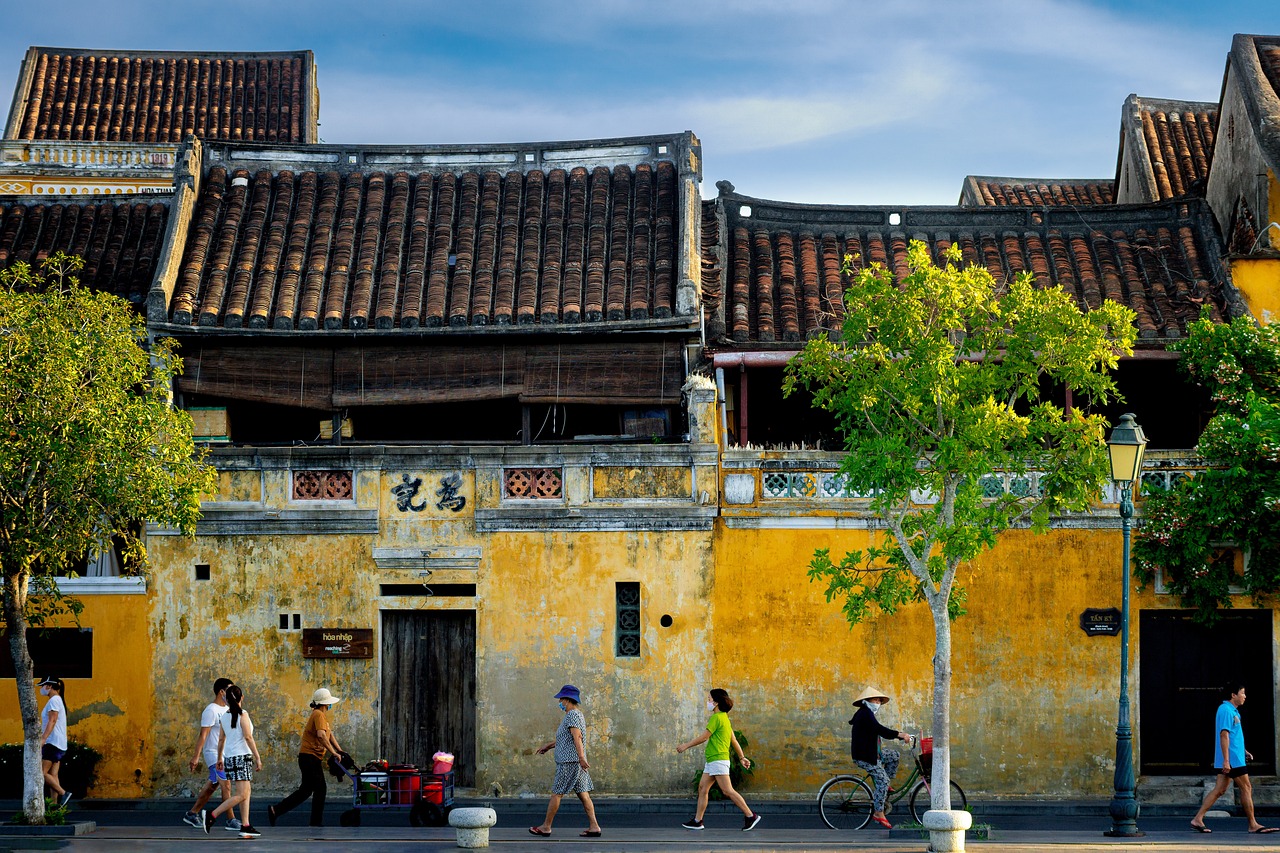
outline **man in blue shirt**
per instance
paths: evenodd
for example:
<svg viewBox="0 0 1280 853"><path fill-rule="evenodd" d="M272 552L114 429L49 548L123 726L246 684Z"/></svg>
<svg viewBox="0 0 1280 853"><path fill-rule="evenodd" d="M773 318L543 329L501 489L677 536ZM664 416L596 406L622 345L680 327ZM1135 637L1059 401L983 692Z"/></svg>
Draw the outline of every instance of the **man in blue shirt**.
<svg viewBox="0 0 1280 853"><path fill-rule="evenodd" d="M1204 817L1211 807L1226 791L1230 781L1234 779L1242 808L1247 819L1250 833L1273 833L1278 831L1276 827L1263 826L1255 819L1251 783L1247 770L1247 761L1254 757L1245 749L1239 710L1246 700L1246 691L1244 685L1234 681L1225 690L1229 695L1218 708L1215 719L1215 753L1214 766L1218 773L1215 786L1207 795L1191 824L1193 830L1203 833L1212 832L1203 823Z"/></svg>

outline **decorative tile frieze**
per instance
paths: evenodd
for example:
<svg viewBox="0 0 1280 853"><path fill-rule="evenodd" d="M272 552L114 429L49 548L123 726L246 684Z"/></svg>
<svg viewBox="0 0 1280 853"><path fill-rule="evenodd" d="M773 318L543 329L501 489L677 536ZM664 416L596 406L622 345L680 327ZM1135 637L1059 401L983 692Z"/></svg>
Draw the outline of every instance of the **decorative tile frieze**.
<svg viewBox="0 0 1280 853"><path fill-rule="evenodd" d="M540 500L564 500L563 481L563 469L554 467L522 467L503 469L503 499Z"/></svg>
<svg viewBox="0 0 1280 853"><path fill-rule="evenodd" d="M767 499L815 499L819 500L840 499L866 499L873 497L871 493L859 493L849 487L845 476L839 472L825 471L767 471L762 471L762 496Z"/></svg>
<svg viewBox="0 0 1280 853"><path fill-rule="evenodd" d="M328 471L324 470L293 471L293 480L292 499L296 501L313 500L353 500L353 472L349 470Z"/></svg>

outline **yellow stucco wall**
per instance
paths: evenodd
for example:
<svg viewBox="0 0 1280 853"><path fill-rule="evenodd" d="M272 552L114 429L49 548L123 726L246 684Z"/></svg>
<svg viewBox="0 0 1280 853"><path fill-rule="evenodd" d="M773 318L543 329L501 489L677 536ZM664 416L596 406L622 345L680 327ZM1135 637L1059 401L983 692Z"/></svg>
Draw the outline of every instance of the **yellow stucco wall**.
<svg viewBox="0 0 1280 853"><path fill-rule="evenodd" d="M849 499L762 497L765 472L829 468L832 456L810 453L724 454L725 470L753 479L756 498L726 487L720 516L689 528L660 528L665 521L711 512L720 494L714 457L670 448L552 451L362 450L348 457L281 458L294 451L221 451L221 493L207 504L203 533L191 540L154 531L148 542L154 568L146 596L87 596L83 625L95 627L95 679L69 683L74 735L107 753L96 796L178 796L194 791L201 778L185 769L213 679L226 674L244 687L266 766L255 782L263 793L290 790L297 781L296 750L311 690L324 685L345 698L332 714L339 739L362 760L380 753L382 612L417 609L468 609L477 612L477 789L484 794L546 793L552 762L533 751L551 738L560 717L550 697L565 682L582 687L592 772L601 793L684 794L701 762L698 753L675 756L674 746L702 731L706 689L725 686L738 702L732 717L759 763L749 792L812 793L827 775L848 767L848 724L853 696L869 682L893 694L888 723L909 730L930 729L932 622L923 604L849 628L840 611L805 574L812 551L865 548L868 533ZM1110 513L1038 536L1015 530L965 575L970 613L954 623L954 770L968 792L1104 795L1109 790L1119 662L1118 637L1087 637L1077 625L1083 609L1119 606L1120 531ZM373 659L304 660L299 632L279 628L279 615L298 613L305 627L374 628ZM501 483L506 465L529 465L537 455L563 472L563 497L541 501L505 499ZM350 501L292 501L292 471L343 466L356 471ZM641 656L615 656L616 586L618 582L637 582L641 590ZM1138 612L1177 603L1147 589L1133 594L1134 733L1140 733ZM475 597L414 594L429 567L433 584L475 584ZM463 507L439 506L436 486L456 474ZM407 476L423 481L418 496L403 510L393 491ZM364 519L365 532L295 532ZM0 708L0 729L17 734L11 695ZM196 580L194 565L209 565L210 580Z"/></svg>
<svg viewBox="0 0 1280 853"><path fill-rule="evenodd" d="M1244 297L1252 315L1261 322L1270 323L1280 319L1280 259L1266 258L1241 258L1231 259L1231 275L1234 283Z"/></svg>
<svg viewBox="0 0 1280 853"><path fill-rule="evenodd" d="M1087 608L1120 606L1121 531L1059 529L1043 535L1013 530L965 576L969 613L953 623L953 775L967 791L1102 796L1111 790L1119 674L1119 637L1087 637L1078 626L1079 615ZM807 561L816 547L831 547L834 556L867 543L865 530L721 530L715 548L713 681L737 697L733 723L751 739L760 767L752 788L782 792L816 790L824 778L848 766L850 702L869 683L893 695L887 724L907 731L931 730L933 628L927 604L911 605L893 616L878 614L850 630L837 604L824 601L823 586L806 578ZM1131 702L1139 758L1139 610L1177 607L1172 597L1134 588L1131 601Z"/></svg>
<svg viewBox="0 0 1280 853"><path fill-rule="evenodd" d="M137 797L150 795L152 766L158 741L152 728L154 698L149 639L147 633L147 603L144 595L81 595L84 608L79 621L80 626L94 629L92 679L65 679L69 738L89 744L103 754L94 797ZM23 736L15 686L7 679L0 693L0 738L5 742L20 742ZM71 627L76 623L64 617L56 627ZM42 708L46 699L36 696Z"/></svg>
<svg viewBox="0 0 1280 853"><path fill-rule="evenodd" d="M214 677L226 674L245 688L267 766L256 782L263 790L288 789L297 781L294 756L310 690L324 684L346 698L334 711L334 726L345 747L362 758L379 755L379 657L365 661L312 661L301 659L298 633L278 629L278 614L300 612L305 627L372 627L379 647L382 611L433 608L475 609L477 616L477 787L483 791L543 791L549 782L550 759L533 751L552 737L560 716L550 697L565 682L581 684L586 696L590 756L603 790L680 790L694 770L678 761L653 761L650 757L700 729L700 693L710 654L705 603L711 582L710 531L612 531L476 532L475 506L500 503L500 488L492 475L479 484L474 470L403 463L358 474L352 507L378 509L377 535L202 535L195 538L151 537L153 561L167 568L154 581L151 633L156 681L167 686L156 712L156 795L175 795L194 786L195 777L185 770L197 716ZM422 568L443 555L476 554L476 568L433 569L430 583L476 583L474 599L380 595L381 584L421 584L420 569L411 555L389 568L377 566L377 552L424 555ZM638 581L642 592L642 656L636 659L614 657L615 584ZM588 467L565 469L565 493L588 496L594 484L604 485L603 506L628 507L636 503L635 466L619 466L596 479ZM266 471L262 514L300 508L304 502L288 501L288 472ZM665 494L682 478L684 497L691 502L691 467L660 466L656 478L638 477ZM452 473L459 473L465 507L456 512L436 507L435 484ZM223 475L221 500L243 503L256 494L249 471ZM405 511L391 490L407 475L424 483ZM192 581L194 564L210 565L210 582ZM700 489L715 492L713 468L703 471Z"/></svg>
<svg viewBox="0 0 1280 853"><path fill-rule="evenodd" d="M1280 259L1269 257L1235 257L1230 260L1231 275L1233 282L1243 295L1253 316L1263 322L1275 322L1280 316ZM1268 219L1259 227L1270 228L1269 223L1280 223L1280 181L1274 172L1268 170ZM1268 234L1271 246L1280 245L1280 233L1272 227Z"/></svg>
<svg viewBox="0 0 1280 853"><path fill-rule="evenodd" d="M711 586L710 536L706 532L654 533L499 534L490 542L491 570L479 632L481 790L490 790L495 782L506 792L545 791L554 772L549 755L535 756L533 750L551 740L562 716L551 698L564 682L582 688L588 729L588 755L599 790L618 792L667 792L682 789L695 769L692 758L675 756L674 745L702 730L705 716L702 692L710 675L711 645L706 602ZM641 585L641 657L614 657L615 583L634 580ZM660 625L664 614L672 617L670 628Z"/></svg>

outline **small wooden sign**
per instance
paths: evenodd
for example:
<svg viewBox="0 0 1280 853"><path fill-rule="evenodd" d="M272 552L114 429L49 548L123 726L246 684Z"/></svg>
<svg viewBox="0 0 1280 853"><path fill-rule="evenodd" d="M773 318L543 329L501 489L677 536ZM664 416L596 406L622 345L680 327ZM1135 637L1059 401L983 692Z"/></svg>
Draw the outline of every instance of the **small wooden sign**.
<svg viewBox="0 0 1280 853"><path fill-rule="evenodd" d="M339 628L302 629L302 650L304 658L329 658L356 659L373 657L373 629Z"/></svg>
<svg viewBox="0 0 1280 853"><path fill-rule="evenodd" d="M1107 636L1118 635L1122 633L1121 613L1119 608L1089 608L1081 613L1079 619L1081 629L1089 636Z"/></svg>

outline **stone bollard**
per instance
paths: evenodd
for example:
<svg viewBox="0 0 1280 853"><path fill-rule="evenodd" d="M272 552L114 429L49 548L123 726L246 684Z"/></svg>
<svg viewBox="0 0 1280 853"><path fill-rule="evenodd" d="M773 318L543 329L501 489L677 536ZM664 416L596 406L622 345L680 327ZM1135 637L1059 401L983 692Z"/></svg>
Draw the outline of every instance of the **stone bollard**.
<svg viewBox="0 0 1280 853"><path fill-rule="evenodd" d="M965 832L972 824L972 814L966 811L958 810L943 811L930 809L922 817L923 826L930 831L930 850L936 853L959 853L965 850Z"/></svg>
<svg viewBox="0 0 1280 853"><path fill-rule="evenodd" d="M459 848L487 848L489 844L489 827L496 825L496 812L490 808L454 808L449 813L449 824L456 829L456 843Z"/></svg>

